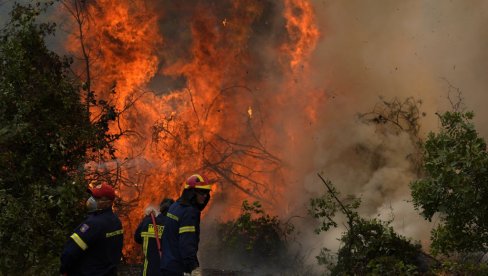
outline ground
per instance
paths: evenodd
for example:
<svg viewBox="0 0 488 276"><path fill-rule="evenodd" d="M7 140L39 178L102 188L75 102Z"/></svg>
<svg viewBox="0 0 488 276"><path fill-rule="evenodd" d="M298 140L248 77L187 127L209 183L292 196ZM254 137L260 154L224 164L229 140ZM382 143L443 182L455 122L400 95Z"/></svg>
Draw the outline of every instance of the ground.
<svg viewBox="0 0 488 276"><path fill-rule="evenodd" d="M206 276L249 276L250 274L248 273L235 271L231 271L212 269L204 269L203 271L203 275ZM142 267L142 265L122 265L119 267L119 271L118 275L123 276L137 276L141 275Z"/></svg>

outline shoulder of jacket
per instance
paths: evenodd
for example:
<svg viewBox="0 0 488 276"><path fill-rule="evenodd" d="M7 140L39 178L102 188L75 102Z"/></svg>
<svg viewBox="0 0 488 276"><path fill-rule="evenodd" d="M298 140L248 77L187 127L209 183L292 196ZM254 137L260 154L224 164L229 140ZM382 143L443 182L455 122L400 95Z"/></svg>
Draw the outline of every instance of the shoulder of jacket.
<svg viewBox="0 0 488 276"><path fill-rule="evenodd" d="M101 213L96 216L94 216L94 220L95 218L97 222L103 224L107 224L107 223L112 225L113 223L120 224L121 224L121 220L120 219L116 214L111 211L107 211L109 212L105 212Z"/></svg>

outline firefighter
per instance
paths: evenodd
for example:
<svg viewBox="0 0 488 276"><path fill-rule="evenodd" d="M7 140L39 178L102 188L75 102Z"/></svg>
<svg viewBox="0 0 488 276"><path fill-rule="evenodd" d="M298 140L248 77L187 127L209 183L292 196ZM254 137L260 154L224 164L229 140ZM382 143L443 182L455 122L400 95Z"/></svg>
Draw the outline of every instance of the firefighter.
<svg viewBox="0 0 488 276"><path fill-rule="evenodd" d="M163 220L171 204L174 203L174 199L166 198L160 203L159 210L157 210L153 207L146 208L145 212L145 216L137 228L133 239L138 243L143 245L144 263L142 275L145 276L161 275L160 268L161 248L160 242L164 227ZM154 222L157 226L156 232L154 226ZM155 237L157 232L157 238Z"/></svg>
<svg viewBox="0 0 488 276"><path fill-rule="evenodd" d="M113 202L115 198L115 190L109 185L104 183L94 187L89 187L88 191L91 195L86 204L88 211L88 216L75 230L66 243L63 251L61 255L61 262L60 273L63 275L117 275L117 266L122 258L123 236L123 231L120 219L113 213L112 208Z"/></svg>
<svg viewBox="0 0 488 276"><path fill-rule="evenodd" d="M164 220L165 229L162 238L163 256L161 262L161 270L163 275L181 275L189 273L192 275L201 275L197 254L199 242L200 226L200 214L210 200L211 185L206 178L198 174L194 174L185 181L183 191L180 197L169 209Z"/></svg>

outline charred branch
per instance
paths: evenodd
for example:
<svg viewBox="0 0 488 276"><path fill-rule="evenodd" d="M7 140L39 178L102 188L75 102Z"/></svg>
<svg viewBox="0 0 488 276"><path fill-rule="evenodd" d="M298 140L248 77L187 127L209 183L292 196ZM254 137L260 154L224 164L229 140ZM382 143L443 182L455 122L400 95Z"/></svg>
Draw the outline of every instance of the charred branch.
<svg viewBox="0 0 488 276"><path fill-rule="evenodd" d="M392 126L396 133L406 132L413 136L417 137L420 127L419 119L427 114L421 113L419 108L422 103L420 100L415 100L412 96L402 101L396 98L392 100L385 100L380 98L381 102L375 106L372 112L363 113L358 115L359 119L367 123L372 123L378 125L386 125L388 124Z"/></svg>

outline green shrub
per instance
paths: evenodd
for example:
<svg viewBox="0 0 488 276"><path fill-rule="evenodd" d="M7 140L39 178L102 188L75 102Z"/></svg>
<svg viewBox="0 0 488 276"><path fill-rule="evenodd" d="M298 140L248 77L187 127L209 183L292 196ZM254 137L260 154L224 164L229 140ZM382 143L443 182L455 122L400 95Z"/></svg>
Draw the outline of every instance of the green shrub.
<svg viewBox="0 0 488 276"><path fill-rule="evenodd" d="M219 239L218 252L218 258L222 259L224 263L240 263L244 267L253 268L267 266L282 266L285 264L290 265L285 261L290 261L288 253L288 249L289 239L294 230L293 225L286 223L282 224L277 216L271 216L265 213L260 203L256 201L251 204L246 200L244 200L241 209L241 213L236 219L225 222L219 223L217 227L217 231Z"/></svg>

